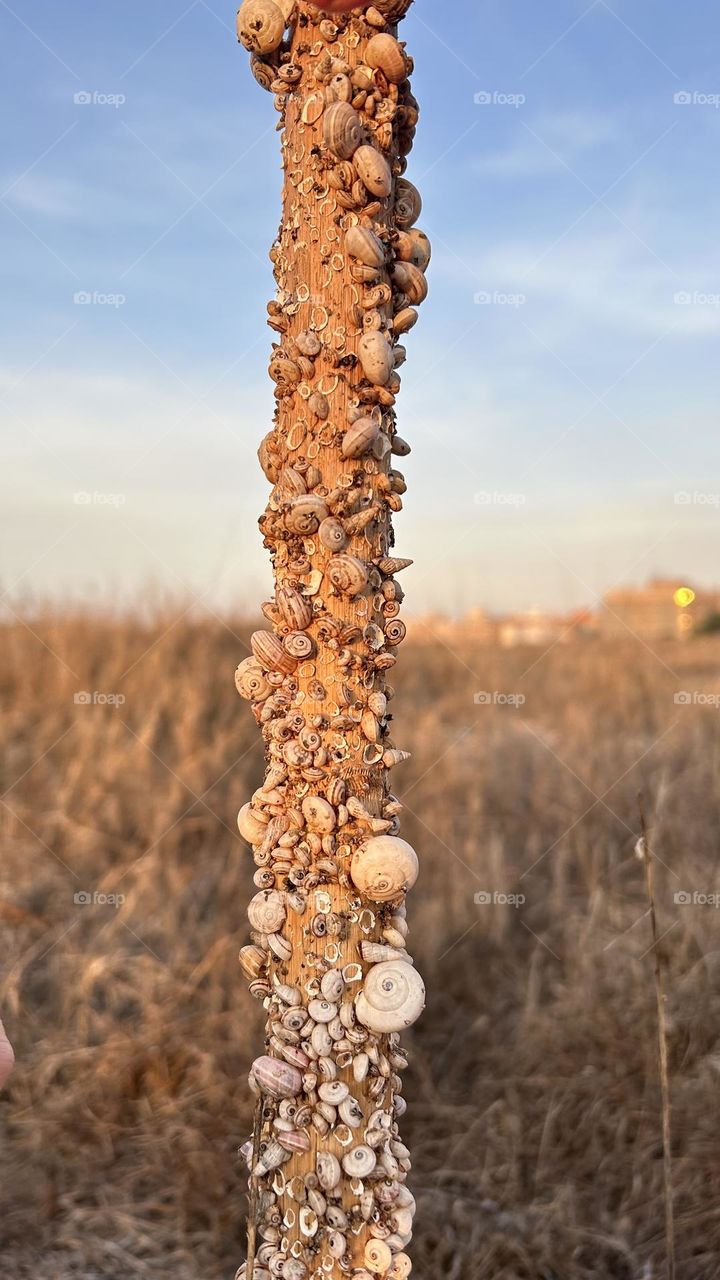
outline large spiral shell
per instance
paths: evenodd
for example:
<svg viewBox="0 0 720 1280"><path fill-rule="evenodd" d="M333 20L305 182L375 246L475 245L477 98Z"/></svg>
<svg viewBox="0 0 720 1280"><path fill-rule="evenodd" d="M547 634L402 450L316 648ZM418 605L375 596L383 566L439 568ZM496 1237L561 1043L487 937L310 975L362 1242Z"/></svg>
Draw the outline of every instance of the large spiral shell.
<svg viewBox="0 0 720 1280"><path fill-rule="evenodd" d="M361 1023L376 1032L385 1033L400 1031L412 1025L422 1013L425 1003L425 990L422 978L408 962L393 960L374 965L367 974L362 992L358 996L356 1002L356 1014Z"/></svg>
<svg viewBox="0 0 720 1280"><path fill-rule="evenodd" d="M248 657L240 663L235 674L235 683L239 694L244 698L250 701L262 701L269 696L272 691L271 687L266 679L261 666L256 657Z"/></svg>

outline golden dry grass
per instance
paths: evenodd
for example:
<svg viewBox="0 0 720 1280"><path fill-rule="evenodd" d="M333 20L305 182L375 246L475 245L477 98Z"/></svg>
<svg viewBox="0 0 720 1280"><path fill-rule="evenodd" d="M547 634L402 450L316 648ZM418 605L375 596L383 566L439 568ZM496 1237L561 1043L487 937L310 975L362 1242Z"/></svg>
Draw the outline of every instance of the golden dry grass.
<svg viewBox="0 0 720 1280"><path fill-rule="evenodd" d="M403 831L422 854L422 878L412 900L413 950L429 989L429 1010L411 1034L405 1133L415 1152L413 1186L419 1205L413 1249L417 1275L433 1280L650 1280L664 1275L661 1129L650 942L642 869L632 853L638 830L637 791L644 790L657 864L659 930L668 983L679 1275L685 1280L720 1276L720 1161L716 1103L720 1062L720 915L708 905L677 905L676 891L719 891L718 709L674 704L677 689L717 693L719 647L708 639L652 655L642 645L556 647L551 653L404 649L397 681L395 740L415 755L394 777L407 806ZM261 1018L236 967L253 864L234 832L234 814L262 776L260 736L231 683L249 628L207 619L104 620L46 615L4 629L2 824L0 1003L20 1061L1 1107L0 1245L6 1275L14 1277L160 1277L175 1280L230 1278L243 1253L245 1186L236 1153L251 1127L248 1065L261 1043ZM524 707L477 706L472 697L479 690L523 693ZM124 705L77 705L78 690L124 694ZM524 894L523 906L475 904L479 891ZM76 904L79 891L125 895L123 906Z"/></svg>

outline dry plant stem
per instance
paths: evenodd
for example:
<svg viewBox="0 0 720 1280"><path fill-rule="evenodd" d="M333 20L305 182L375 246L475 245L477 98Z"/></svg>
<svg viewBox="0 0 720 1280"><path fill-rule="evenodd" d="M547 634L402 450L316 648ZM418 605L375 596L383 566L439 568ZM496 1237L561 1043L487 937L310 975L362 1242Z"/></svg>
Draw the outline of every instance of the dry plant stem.
<svg viewBox="0 0 720 1280"><path fill-rule="evenodd" d="M406 1064L398 1036L424 1008L424 988L406 948L405 895L417 877L417 857L398 835L400 806L390 793L389 770L404 757L390 742L387 677L406 629L398 617L403 594L395 575L410 562L393 556L392 514L401 510L404 480L392 461L410 450L396 433L394 406L404 352L397 339L411 328L427 291L428 240L414 225L421 209L419 193L403 176L418 114L408 79L412 66L396 30L412 0L384 0L360 13L327 15L303 1L245 0L238 14L238 35L253 54L254 77L273 92L281 118L284 183L281 228L271 253L279 292L268 313L277 338L270 365L277 403L274 428L260 445L260 462L273 490L260 525L274 564L275 598L262 608L270 626L252 637L253 657L242 662L235 679L263 730L268 765L264 784L239 814L240 832L253 847L258 892L249 907L252 943L241 950L242 968L267 1012L266 1052L254 1062L249 1081L264 1102L253 1140L245 1149L253 1179L253 1238L247 1273L293 1279L408 1275L413 1199L406 1185L410 1162L396 1123L404 1111L399 1074Z"/></svg>
<svg viewBox="0 0 720 1280"><path fill-rule="evenodd" d="M653 943L654 968L657 1009L658 1047L662 1107L664 1188L665 1198L665 1225L668 1280L675 1280L674 1209L674 1195L672 1161L671 1104L670 1096L664 980L659 950L654 888L654 876L651 850L648 843L646 822L642 802L640 798L641 840L639 844L639 852L644 865Z"/></svg>

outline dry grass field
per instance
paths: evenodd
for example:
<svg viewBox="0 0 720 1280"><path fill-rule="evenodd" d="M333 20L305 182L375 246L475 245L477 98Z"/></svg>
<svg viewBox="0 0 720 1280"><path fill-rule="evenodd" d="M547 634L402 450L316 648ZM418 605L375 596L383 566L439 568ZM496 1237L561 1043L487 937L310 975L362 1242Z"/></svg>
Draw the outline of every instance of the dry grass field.
<svg viewBox="0 0 720 1280"><path fill-rule="evenodd" d="M720 710L704 697L720 692L720 642L708 639L651 652L640 643L503 651L404 647L397 677L395 741L414 755L394 776L405 807L404 832L422 854L422 876L411 903L413 952L430 989L428 1011L406 1040L411 1050L404 1131L414 1152L413 1186L419 1205L413 1249L417 1276L430 1280L657 1280L664 1276L662 1153L652 950L642 865L634 855L642 790L655 858L660 950L667 981L679 1278L705 1280L720 1276L720 1152L717 1099L720 1080L720 916L705 896L720 891ZM233 668L246 653L248 623L174 616L110 621L45 615L3 628L2 703L3 721L0 1003L19 1063L0 1105L0 1252L8 1278L215 1280L232 1276L244 1249L245 1184L236 1151L250 1130L247 1066L261 1042L261 1019L237 967L253 864L234 830L234 814L260 780L263 762L257 728L233 689ZM473 701L479 691L523 695L523 705Z"/></svg>

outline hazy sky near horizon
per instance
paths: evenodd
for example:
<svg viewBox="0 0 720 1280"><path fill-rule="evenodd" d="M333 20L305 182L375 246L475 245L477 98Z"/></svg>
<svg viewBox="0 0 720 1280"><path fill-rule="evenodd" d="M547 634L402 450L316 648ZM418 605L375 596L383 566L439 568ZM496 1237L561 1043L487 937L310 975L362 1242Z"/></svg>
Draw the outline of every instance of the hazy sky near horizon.
<svg viewBox="0 0 720 1280"><path fill-rule="evenodd" d="M720 315L720 17L705 3L580 0L416 0L402 32L417 63L413 84L423 112L407 173L424 194L423 226L434 243L429 299L409 340L399 408L400 430L414 447L403 467L410 487L396 524L398 552L417 561L405 580L409 608L575 606L612 585L663 573L706 584L716 582L720 491L720 436L717 429ZM268 490L254 454L273 417L266 304L275 291L267 252L277 228L281 179L273 99L255 84L234 34L234 6L222 0L128 0L122 5L0 2L0 35L6 55L0 200L5 318L1 364L3 537L0 585L10 601L33 595L123 601L158 588L217 606L254 606L269 593L271 571L255 524Z"/></svg>

